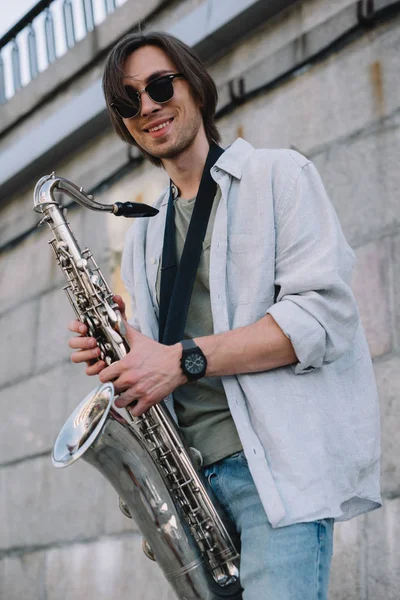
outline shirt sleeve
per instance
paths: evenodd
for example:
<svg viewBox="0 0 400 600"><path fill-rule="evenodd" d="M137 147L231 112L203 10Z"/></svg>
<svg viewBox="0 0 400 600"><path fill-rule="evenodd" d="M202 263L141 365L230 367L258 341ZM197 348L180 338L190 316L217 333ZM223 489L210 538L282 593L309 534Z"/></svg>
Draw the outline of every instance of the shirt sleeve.
<svg viewBox="0 0 400 600"><path fill-rule="evenodd" d="M292 343L298 360L293 369L297 375L333 362L344 354L350 347L359 322L359 315L354 296L350 287L351 274L354 264L354 254L346 241L335 212L318 173L313 164L309 162L298 169L298 174L285 198L276 208L276 240L275 283L278 292L275 303L268 311Z"/></svg>

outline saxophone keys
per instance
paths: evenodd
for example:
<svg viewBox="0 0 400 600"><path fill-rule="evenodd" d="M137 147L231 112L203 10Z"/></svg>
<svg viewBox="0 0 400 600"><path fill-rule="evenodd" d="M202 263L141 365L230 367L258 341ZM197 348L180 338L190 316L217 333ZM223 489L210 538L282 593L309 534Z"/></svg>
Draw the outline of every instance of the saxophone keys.
<svg viewBox="0 0 400 600"><path fill-rule="evenodd" d="M119 497L119 507L122 513L128 518L132 519L132 517L129 510L128 505L123 501L121 497Z"/></svg>
<svg viewBox="0 0 400 600"><path fill-rule="evenodd" d="M90 278L91 282L94 287L100 288L102 283L102 280L98 273L93 273Z"/></svg>
<svg viewBox="0 0 400 600"><path fill-rule="evenodd" d="M44 216L40 221L37 226L38 227L42 226L45 223L49 223L51 220L49 216ZM51 243L50 241L49 243Z"/></svg>
<svg viewBox="0 0 400 600"><path fill-rule="evenodd" d="M114 343L119 344L123 341L120 335L113 329L109 327L108 330L108 332L111 338L113 339ZM110 345L110 349L111 349L111 345L109 344Z"/></svg>
<svg viewBox="0 0 400 600"><path fill-rule="evenodd" d="M77 268L81 271L84 271L86 268L88 263L86 259L85 258L81 258L77 260L76 263Z"/></svg>
<svg viewBox="0 0 400 600"><path fill-rule="evenodd" d="M122 316L119 310L117 311L116 312L118 321L116 326L117 330L122 336L126 336L127 332L127 329L125 323L122 318Z"/></svg>
<svg viewBox="0 0 400 600"><path fill-rule="evenodd" d="M142 538L142 549L145 555L151 560L156 562L156 559L153 551L148 541L144 538Z"/></svg>
<svg viewBox="0 0 400 600"><path fill-rule="evenodd" d="M104 307L107 313L107 315L110 321L113 325L116 325L118 322L118 318L115 310L106 302L104 303Z"/></svg>

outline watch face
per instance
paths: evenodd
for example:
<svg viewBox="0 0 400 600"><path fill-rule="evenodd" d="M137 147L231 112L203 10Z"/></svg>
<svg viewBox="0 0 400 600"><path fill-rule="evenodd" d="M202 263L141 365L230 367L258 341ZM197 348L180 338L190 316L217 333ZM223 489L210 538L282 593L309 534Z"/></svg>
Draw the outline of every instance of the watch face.
<svg viewBox="0 0 400 600"><path fill-rule="evenodd" d="M186 356L184 362L185 368L187 372L193 375L199 374L203 371L205 366L205 362L204 358L200 355L194 352L194 353L190 354Z"/></svg>

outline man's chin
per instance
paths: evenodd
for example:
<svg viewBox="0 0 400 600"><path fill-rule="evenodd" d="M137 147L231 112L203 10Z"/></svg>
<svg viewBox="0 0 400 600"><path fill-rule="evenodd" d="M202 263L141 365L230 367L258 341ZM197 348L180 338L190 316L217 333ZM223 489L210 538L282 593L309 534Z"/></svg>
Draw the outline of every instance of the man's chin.
<svg viewBox="0 0 400 600"><path fill-rule="evenodd" d="M192 146L194 142L194 137L193 139L185 140L178 143L166 144L163 146L161 146L147 150L147 152L157 159L164 160L173 159L177 157L187 150Z"/></svg>
<svg viewBox="0 0 400 600"><path fill-rule="evenodd" d="M169 143L163 142L165 143L140 145L141 150L142 150L153 157L158 159L162 159L171 152L171 148Z"/></svg>

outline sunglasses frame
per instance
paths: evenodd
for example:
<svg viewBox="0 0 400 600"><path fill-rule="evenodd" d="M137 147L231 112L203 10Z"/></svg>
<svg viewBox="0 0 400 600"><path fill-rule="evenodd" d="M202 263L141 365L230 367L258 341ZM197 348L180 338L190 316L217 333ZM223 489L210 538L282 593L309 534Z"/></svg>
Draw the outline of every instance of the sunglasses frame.
<svg viewBox="0 0 400 600"><path fill-rule="evenodd" d="M174 94L173 81L176 78L184 78L184 75L180 73L174 73L172 74L162 75L148 83L145 87L140 90L134 90L138 98L139 102L138 109L136 113L128 117L123 117L120 113L117 107L115 102L111 102L111 106L116 114L122 119L131 119L136 117L140 113L141 107L141 97L142 93L146 93L150 99L154 102L158 104L163 104L168 102L172 99ZM171 82L172 88L172 94L170 98L161 102L154 99L149 92L149 88L155 83L164 79L169 81L167 82ZM132 104L132 110L134 107Z"/></svg>

